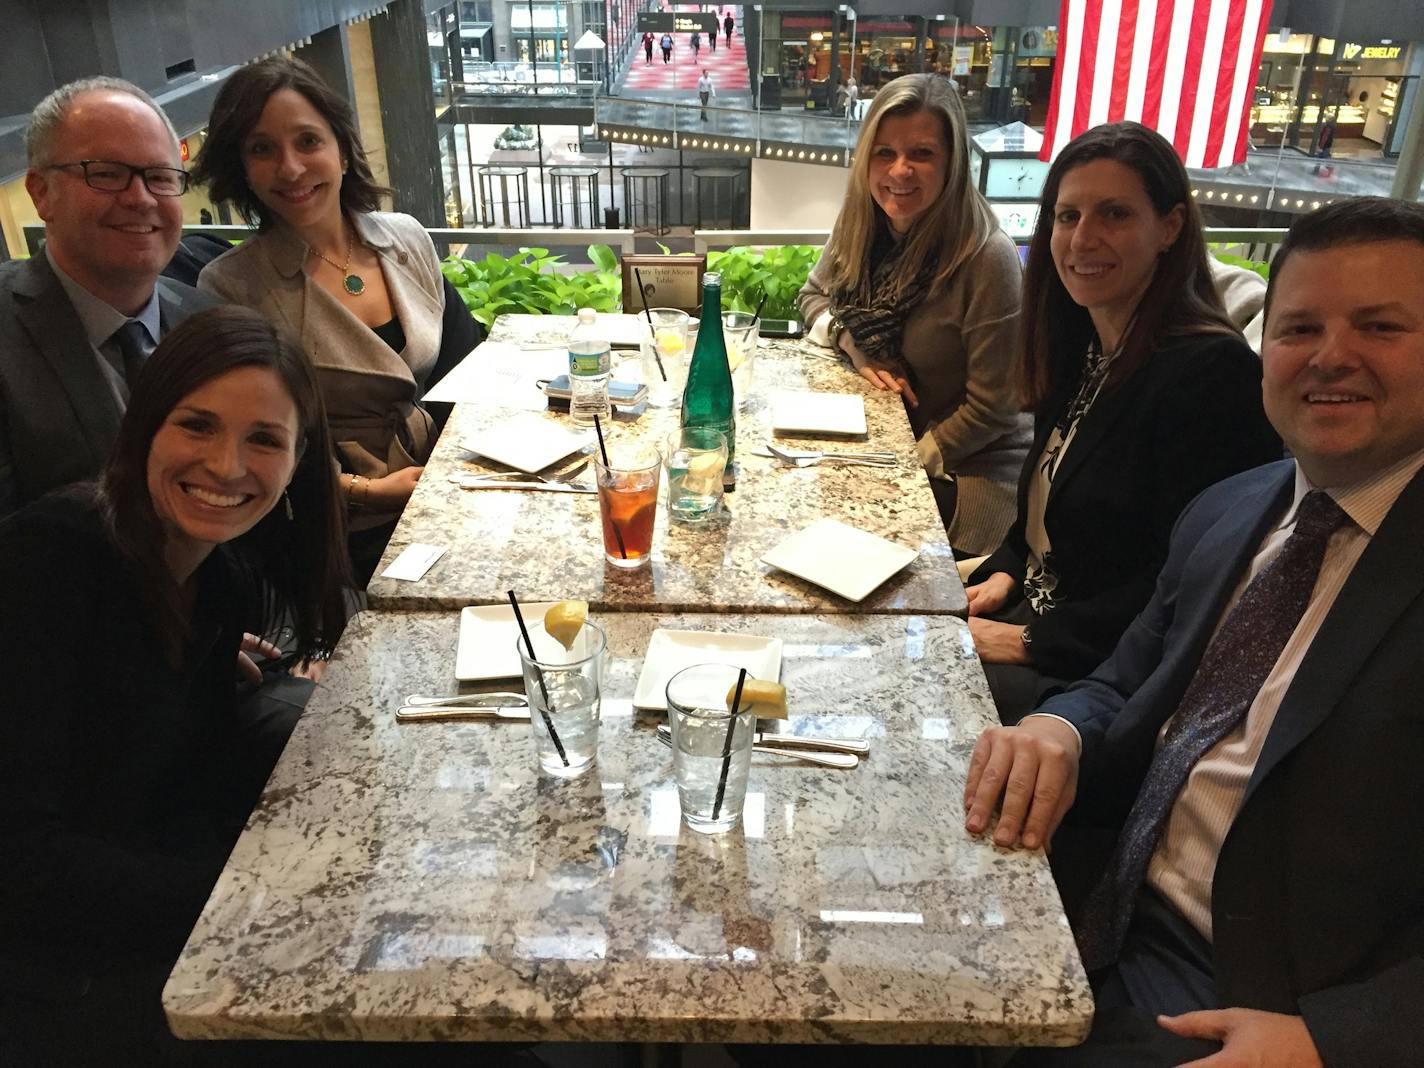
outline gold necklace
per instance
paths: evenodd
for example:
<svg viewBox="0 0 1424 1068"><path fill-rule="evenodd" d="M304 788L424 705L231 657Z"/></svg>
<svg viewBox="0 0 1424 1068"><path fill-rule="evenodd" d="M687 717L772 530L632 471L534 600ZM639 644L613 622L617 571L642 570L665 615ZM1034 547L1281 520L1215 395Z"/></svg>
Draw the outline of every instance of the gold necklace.
<svg viewBox="0 0 1424 1068"><path fill-rule="evenodd" d="M354 247L354 237L348 234L348 246L345 264L337 264L318 249L313 248L319 258L336 268L343 276L343 286L346 292L353 296L359 296L364 292L366 285L363 278L358 274L349 270Z"/></svg>

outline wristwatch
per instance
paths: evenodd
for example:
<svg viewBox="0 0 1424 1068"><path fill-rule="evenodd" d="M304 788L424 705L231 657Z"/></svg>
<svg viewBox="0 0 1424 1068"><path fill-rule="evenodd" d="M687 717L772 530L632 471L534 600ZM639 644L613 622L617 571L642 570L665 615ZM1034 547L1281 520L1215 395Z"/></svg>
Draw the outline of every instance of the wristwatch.
<svg viewBox="0 0 1424 1068"><path fill-rule="evenodd" d="M1023 646L1026 651L1031 650L1033 639L1030 628L1031 625L1025 625L1021 632L1021 641Z"/></svg>

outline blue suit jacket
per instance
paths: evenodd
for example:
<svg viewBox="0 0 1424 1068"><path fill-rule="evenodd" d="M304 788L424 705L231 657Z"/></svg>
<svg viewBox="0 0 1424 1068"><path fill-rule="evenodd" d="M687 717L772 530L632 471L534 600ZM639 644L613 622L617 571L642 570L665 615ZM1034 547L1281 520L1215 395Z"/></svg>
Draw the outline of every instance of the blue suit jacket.
<svg viewBox="0 0 1424 1068"><path fill-rule="evenodd" d="M98 364L78 316L44 254L0 266L0 518L59 485L95 478L106 462L124 412ZM158 279L161 331L166 332L189 315L219 302L169 278Z"/></svg>
<svg viewBox="0 0 1424 1068"><path fill-rule="evenodd" d="M1422 472L1405 489L1350 575L1283 699L1217 863L1212 902L1215 975L1220 1004L1303 1015L1327 1065L1417 1064L1424 1038L1424 716L1418 683L1424 646L1424 476ZM1294 464L1286 461L1246 472L1206 490L1180 517L1152 599L1109 657L1092 675L1042 707L1075 723L1083 735L1082 796L1126 813L1148 769L1159 727L1175 710L1231 593L1293 493Z"/></svg>

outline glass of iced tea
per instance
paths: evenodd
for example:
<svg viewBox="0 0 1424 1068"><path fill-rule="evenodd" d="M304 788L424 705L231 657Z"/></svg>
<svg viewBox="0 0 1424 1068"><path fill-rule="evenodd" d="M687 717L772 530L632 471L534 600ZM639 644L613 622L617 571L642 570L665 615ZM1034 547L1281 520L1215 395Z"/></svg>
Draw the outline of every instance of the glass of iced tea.
<svg viewBox="0 0 1424 1068"><path fill-rule="evenodd" d="M602 451L594 456L606 560L616 566L630 569L646 566L650 555L661 466L661 454L654 444L643 442L608 443L606 462Z"/></svg>

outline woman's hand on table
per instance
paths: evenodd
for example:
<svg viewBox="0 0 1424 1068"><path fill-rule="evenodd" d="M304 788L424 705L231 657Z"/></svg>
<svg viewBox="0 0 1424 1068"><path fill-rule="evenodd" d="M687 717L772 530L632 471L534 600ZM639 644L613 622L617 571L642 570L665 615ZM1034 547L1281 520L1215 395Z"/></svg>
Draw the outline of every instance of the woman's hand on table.
<svg viewBox="0 0 1424 1068"><path fill-rule="evenodd" d="M911 407L918 407L918 399L908 381L905 377L897 375L885 368L872 366L864 366L859 368L860 374L878 389L898 393L902 395Z"/></svg>
<svg viewBox="0 0 1424 1068"><path fill-rule="evenodd" d="M1016 583L1012 576L1004 572L995 572L983 582L968 587L966 593L968 600L968 612L971 617L984 615L1002 608L1016 587Z"/></svg>
<svg viewBox="0 0 1424 1068"><path fill-rule="evenodd" d="M972 617L967 621L979 658L986 663L1017 664L1030 665L1032 661L1023 640L1024 626L1000 622L979 617Z"/></svg>
<svg viewBox="0 0 1424 1068"><path fill-rule="evenodd" d="M410 466L390 473L384 476L369 480L364 497L360 503L370 506L380 506L386 510L402 506L409 500L424 469L423 466Z"/></svg>
<svg viewBox="0 0 1424 1068"><path fill-rule="evenodd" d="M1072 726L1051 715L1028 716L1015 727L990 727L980 735L971 758L964 795L965 829L975 835L987 830L996 805L1001 809L993 841L1002 848L1020 843L1029 850L1047 846L1076 795L1080 742Z"/></svg>

